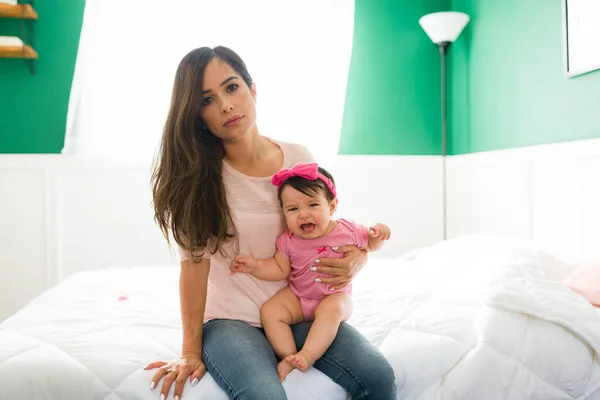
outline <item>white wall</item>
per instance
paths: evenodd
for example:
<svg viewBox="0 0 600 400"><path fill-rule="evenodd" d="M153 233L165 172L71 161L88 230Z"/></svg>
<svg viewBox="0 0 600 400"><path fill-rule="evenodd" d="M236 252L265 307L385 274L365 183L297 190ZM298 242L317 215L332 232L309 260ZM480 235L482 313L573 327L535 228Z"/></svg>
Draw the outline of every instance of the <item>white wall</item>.
<svg viewBox="0 0 600 400"><path fill-rule="evenodd" d="M88 160L75 157L56 155L33 156L29 155L0 155L0 321L22 307L27 301L76 271L108 267L177 264L177 259L169 250L163 237L153 221L150 187L150 166L123 165L104 160ZM344 156L334 165L327 166L336 179L340 200L338 216L350 218L362 223L385 222L392 227L393 237L380 256L393 256L415 247L430 245L442 239L441 200L441 160L437 157L398 157Z"/></svg>
<svg viewBox="0 0 600 400"><path fill-rule="evenodd" d="M0 319L19 308L34 296L76 271L114 266L131 266L172 263L174 259L152 219L151 200L149 188L149 168L136 166L119 167L113 164L52 155L42 156L6 155L0 157L0 276Z"/></svg>
<svg viewBox="0 0 600 400"><path fill-rule="evenodd" d="M486 232L518 235L531 238L568 257L586 260L600 260L600 139L490 152L476 153L451 157L448 161L448 236L452 237L475 232Z"/></svg>

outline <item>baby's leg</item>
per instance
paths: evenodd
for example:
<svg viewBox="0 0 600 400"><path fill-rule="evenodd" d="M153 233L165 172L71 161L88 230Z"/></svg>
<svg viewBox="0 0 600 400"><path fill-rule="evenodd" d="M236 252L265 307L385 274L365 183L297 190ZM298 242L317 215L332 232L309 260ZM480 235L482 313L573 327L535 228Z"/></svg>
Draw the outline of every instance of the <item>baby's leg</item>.
<svg viewBox="0 0 600 400"><path fill-rule="evenodd" d="M293 337L290 326L299 322L304 321L299 299L289 288L285 288L270 298L261 308L261 321L268 340L277 356L281 360L277 367L280 380L283 381L287 375L294 367L286 359L287 356L295 354L297 350Z"/></svg>
<svg viewBox="0 0 600 400"><path fill-rule="evenodd" d="M349 319L352 313L353 305L350 295L344 292L338 292L324 297L315 310L315 317L302 350L293 356L286 359L295 367L304 372L311 368L315 361L321 357L333 342L337 334L340 323Z"/></svg>

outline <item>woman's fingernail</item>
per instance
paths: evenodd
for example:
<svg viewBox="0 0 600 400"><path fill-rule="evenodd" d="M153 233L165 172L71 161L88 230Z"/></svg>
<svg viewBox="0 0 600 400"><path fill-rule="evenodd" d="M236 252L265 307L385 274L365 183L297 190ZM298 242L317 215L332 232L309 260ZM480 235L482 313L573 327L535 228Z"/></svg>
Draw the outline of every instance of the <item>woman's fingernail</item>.
<svg viewBox="0 0 600 400"><path fill-rule="evenodd" d="M333 288L328 289L331 291L337 290L336 289L332 287Z"/></svg>
<svg viewBox="0 0 600 400"><path fill-rule="evenodd" d="M336 250L340 248L337 246L332 247L333 250Z"/></svg>
<svg viewBox="0 0 600 400"><path fill-rule="evenodd" d="M317 271L317 268L315 267L311 267L310 270L313 271Z"/></svg>
<svg viewBox="0 0 600 400"><path fill-rule="evenodd" d="M166 397L164 393L160 395L160 400L165 400Z"/></svg>
<svg viewBox="0 0 600 400"><path fill-rule="evenodd" d="M179 400L179 396L177 395L175 395L174 398L174 400Z"/></svg>
<svg viewBox="0 0 600 400"><path fill-rule="evenodd" d="M315 281L315 282L319 282L320 284L321 280L320 278L316 278Z"/></svg>
<svg viewBox="0 0 600 400"><path fill-rule="evenodd" d="M194 378L191 384L193 385L191 386L196 386L199 381L198 378Z"/></svg>
<svg viewBox="0 0 600 400"><path fill-rule="evenodd" d="M151 390L155 388L156 384L156 382L152 381L150 385L150 388Z"/></svg>
<svg viewBox="0 0 600 400"><path fill-rule="evenodd" d="M318 264L319 262L320 264L320 259L315 259L314 262Z"/></svg>

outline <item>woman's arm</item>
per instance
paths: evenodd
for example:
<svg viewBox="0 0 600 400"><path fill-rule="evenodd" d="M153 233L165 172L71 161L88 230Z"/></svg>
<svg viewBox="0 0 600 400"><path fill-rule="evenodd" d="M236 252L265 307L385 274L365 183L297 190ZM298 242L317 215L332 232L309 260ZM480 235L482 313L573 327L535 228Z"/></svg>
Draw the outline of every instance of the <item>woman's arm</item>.
<svg viewBox="0 0 600 400"><path fill-rule="evenodd" d="M190 260L181 262L181 266L179 286L181 315L183 330L182 356L192 353L196 353L201 359L202 351L202 331L207 295L208 278L210 269L210 259L202 259L200 263L195 263Z"/></svg>
<svg viewBox="0 0 600 400"><path fill-rule="evenodd" d="M189 378L191 385L195 386L205 374L206 368L202 360L202 329L207 295L208 279L210 268L210 259L204 259L198 264L190 260L181 262L180 279L180 299L181 317L183 328L183 337L182 354L179 360L171 362L161 361L152 362L145 367L146 370L160 368L153 377L149 389L154 389L160 381L164 378L161 390L161 396L167 397L172 385L175 384L174 395L181 398L185 382Z"/></svg>

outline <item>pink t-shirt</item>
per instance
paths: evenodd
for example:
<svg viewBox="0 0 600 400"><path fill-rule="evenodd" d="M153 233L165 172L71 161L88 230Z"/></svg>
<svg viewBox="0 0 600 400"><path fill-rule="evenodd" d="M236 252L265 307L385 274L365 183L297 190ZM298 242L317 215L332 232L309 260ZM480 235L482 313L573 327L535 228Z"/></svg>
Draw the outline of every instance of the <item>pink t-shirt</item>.
<svg viewBox="0 0 600 400"><path fill-rule="evenodd" d="M221 250L212 255L208 252L204 252L204 258L210 258L210 270L204 322L216 318L241 320L260 327L260 309L264 302L287 285L287 280L275 282L264 281L247 274L230 275L230 265L234 256L240 254L249 255L256 258L265 258L272 257L276 251L275 242L277 238L285 229L285 220L277 196L277 189L271 183L272 176L264 177L251 177L241 173L223 161L223 177L232 218L237 230L237 249L235 240L224 244ZM289 168L299 163L314 162L313 157L305 147L297 144L273 141L281 147L284 159L282 168ZM179 248L181 262L190 259L190 255Z"/></svg>
<svg viewBox="0 0 600 400"><path fill-rule="evenodd" d="M294 235L291 231L287 230L277 238L277 247L284 257L290 261L291 269L289 280L290 288L298 297L312 299L320 299L329 294L341 291L351 293L351 284L342 289L331 291L328 284L315 282L315 278L323 274L311 271L310 267L316 265L314 261L319 258L342 258L344 254L333 251L331 247L340 247L346 245L355 245L363 250L368 244L368 228L345 219L340 219L332 231L321 237L313 239L303 239Z"/></svg>

